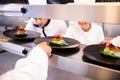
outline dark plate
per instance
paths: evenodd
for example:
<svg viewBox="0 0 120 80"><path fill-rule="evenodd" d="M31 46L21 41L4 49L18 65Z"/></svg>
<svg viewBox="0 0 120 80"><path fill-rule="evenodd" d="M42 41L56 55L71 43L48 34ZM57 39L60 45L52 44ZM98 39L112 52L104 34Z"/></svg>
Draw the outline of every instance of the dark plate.
<svg viewBox="0 0 120 80"><path fill-rule="evenodd" d="M115 58L110 56L105 56L107 55L100 54L100 51L104 49L105 45L90 45L86 47L85 47L83 51L85 56L89 59L97 62L109 65L120 66L120 59L119 58Z"/></svg>
<svg viewBox="0 0 120 80"><path fill-rule="evenodd" d="M33 41L37 44L41 42L45 41L53 48L58 49L62 49L75 48L79 46L80 45L79 41L69 38L62 37L64 38L62 39L64 39L67 44L68 42L68 45L60 46L51 45L50 42L53 38L56 38L53 36L49 36L51 37L45 37L37 38Z"/></svg>
<svg viewBox="0 0 120 80"><path fill-rule="evenodd" d="M40 34L38 32L30 31L27 30L27 36L21 37L19 37L15 35L17 31L18 30L7 30L3 32L4 35L11 38L19 40L27 40L34 39L40 37Z"/></svg>

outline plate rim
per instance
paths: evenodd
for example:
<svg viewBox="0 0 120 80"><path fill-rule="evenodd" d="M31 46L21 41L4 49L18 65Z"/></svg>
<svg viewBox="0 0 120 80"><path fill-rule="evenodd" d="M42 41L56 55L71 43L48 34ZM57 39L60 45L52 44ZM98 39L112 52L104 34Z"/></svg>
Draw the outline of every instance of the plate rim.
<svg viewBox="0 0 120 80"><path fill-rule="evenodd" d="M91 56L95 58L92 58L87 55L85 55L89 53L85 53L85 49L92 46L104 46L106 44L92 44L94 45L89 45L84 48L83 51L84 54L83 55L89 59L93 61L97 62L108 65L116 66L120 66L120 64L116 64L109 62L111 63L105 62L102 60L98 59L94 56ZM119 58L116 58L109 56L104 55L100 54L98 51L99 55L103 55L101 56L99 57L105 58L103 57L102 56L106 56L106 57L114 59L112 58L117 59L119 59L120 60ZM91 54L91 53L90 52L90 54Z"/></svg>
<svg viewBox="0 0 120 80"><path fill-rule="evenodd" d="M66 37L62 37L65 39L70 39L75 41L79 43L75 45L77 47L70 47L73 48L75 48L80 46L80 42L74 39ZM47 37L40 37L35 39L34 42L36 45L37 43L35 42L37 39L44 38L54 38L56 36L49 36ZM70 48L64 47L58 47L60 48L56 47L50 46L54 49L70 49ZM50 44L49 43L49 45L50 45Z"/></svg>
<svg viewBox="0 0 120 80"><path fill-rule="evenodd" d="M22 37L20 38L19 36L18 38L14 36L16 35L9 36L11 35L5 34L10 31L13 32L18 31L13 29L7 29L9 30L5 30L3 33L4 36L14 39L19 40L29 40L37 38L38 37L34 37L28 38ZM28 30L25 31L32 32L33 32L37 34L38 36L39 37L40 37L40 33L34 31ZM27 35L29 35L28 33Z"/></svg>

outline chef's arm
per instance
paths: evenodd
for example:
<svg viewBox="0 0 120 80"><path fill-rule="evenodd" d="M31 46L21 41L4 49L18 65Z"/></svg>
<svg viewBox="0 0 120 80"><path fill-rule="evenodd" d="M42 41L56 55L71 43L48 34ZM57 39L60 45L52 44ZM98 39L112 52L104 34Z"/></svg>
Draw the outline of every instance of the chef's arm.
<svg viewBox="0 0 120 80"><path fill-rule="evenodd" d="M23 59L18 60L15 66L15 70L14 68L13 70L6 73L2 75L0 80L47 80L48 63L48 56L52 55L49 53L51 53L51 49L48 45L47 47L47 43L44 42L44 43L39 44L35 47L34 47L27 57Z"/></svg>

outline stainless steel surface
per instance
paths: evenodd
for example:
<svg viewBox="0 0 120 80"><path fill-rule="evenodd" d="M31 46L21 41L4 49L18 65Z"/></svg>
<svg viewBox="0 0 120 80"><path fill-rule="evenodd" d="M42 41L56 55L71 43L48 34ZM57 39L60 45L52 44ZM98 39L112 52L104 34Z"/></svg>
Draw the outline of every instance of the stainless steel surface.
<svg viewBox="0 0 120 80"><path fill-rule="evenodd" d="M111 2L109 3L82 3L74 4L76 3L72 4L72 3L68 5L64 4L65 5L60 4L56 4L52 5L54 4L44 5L24 5L18 4L10 5L12 4L6 5L4 5L0 6L0 15L3 16L17 16L32 17L36 17L45 18L54 19L71 20L80 20L92 22L110 23L120 23L120 2L116 2L116 3ZM28 10L26 11L28 12L23 15L21 11L21 7L22 9L24 7Z"/></svg>
<svg viewBox="0 0 120 80"><path fill-rule="evenodd" d="M49 66L48 75L48 80L94 80L92 79L88 78L78 75L80 74L75 74L71 72L65 71L61 69L51 66Z"/></svg>
<svg viewBox="0 0 120 80"><path fill-rule="evenodd" d="M105 67L90 63L84 62L82 58L83 54L82 50L83 50L86 45L80 45L79 50L76 52L72 51L74 52L72 54L68 52L64 53L65 54L70 54L66 56L64 56L58 55L62 53L63 52L59 52L59 54L55 55L57 54L53 52L53 54L50 58L49 61L49 65L48 80L54 80L58 79L67 80L80 80L78 79L87 80L91 79L98 80L120 80L120 71L118 70L113 69ZM93 4L87 4L69 5L55 5L31 6L25 6L28 8L28 13L24 15L27 17L40 17L60 19L71 20L83 20L106 23L120 23L120 7L119 3L114 3L116 4L111 3L105 4L95 4L91 3ZM9 52L5 52L0 54L0 74L2 74L7 71L14 68L15 62L19 59L23 57ZM33 42L28 43L20 44L21 45L26 47L31 48L35 46ZM40 10L40 15L33 16L36 12L39 8ZM77 9L78 13L75 13ZM87 14L85 13L89 13L89 15ZM35 11L33 12L31 12L31 11ZM29 9L30 11L29 13Z"/></svg>
<svg viewBox="0 0 120 80"><path fill-rule="evenodd" d="M0 8L0 12L1 16L22 16L23 14L21 12L21 7L22 9L25 4L6 4L2 5L1 3Z"/></svg>
<svg viewBox="0 0 120 80"><path fill-rule="evenodd" d="M17 54L22 56L26 56L24 55L27 54L27 49L29 49L25 47L20 45L9 42L1 42L0 40L0 48L12 53Z"/></svg>
<svg viewBox="0 0 120 80"><path fill-rule="evenodd" d="M25 56L26 53L30 51L30 48L17 44L10 42L8 41L12 39L10 38L9 38L3 35L2 32L4 31L0 31L0 49L3 49L7 51L21 56Z"/></svg>
<svg viewBox="0 0 120 80"><path fill-rule="evenodd" d="M78 51L77 52L71 51L74 53L70 53L66 51L62 54L68 54L67 56L61 55L63 56L59 55L63 53L61 51L56 54L54 51L53 54L50 58L49 61L49 69L48 80L62 80L60 79L64 80L68 80L67 79L71 80L75 79L73 80L80 80L78 79L87 80L91 79L96 80L119 80L120 78L120 70L117 70L105 67L90 63L84 62L82 58L83 54L83 51L82 51L86 45L83 45L81 44ZM1 53L0 56L0 66L3 66L1 67L0 68L0 72L1 74L11 69L13 69L14 65L17 59L19 59L19 58L16 59L16 57L20 57L21 58L23 57L15 54L9 53L11 52L7 52L5 53ZM35 45L33 42L28 42L30 43L25 43L21 44L20 42L21 45L32 49ZM13 43L15 43L17 42L13 40ZM13 59L15 61L12 61ZM12 63L12 65L9 64ZM15 57L13 56L17 56ZM9 61L8 63L7 61L8 61ZM7 63L6 65L6 61ZM12 60L11 59L12 57Z"/></svg>
<svg viewBox="0 0 120 80"><path fill-rule="evenodd" d="M25 26L27 22L29 17L39 17L55 19L72 20L80 20L94 22L107 23L111 23L116 24L120 23L120 2L113 3L111 2L109 3L86 3L72 4L74 3L67 5L56 4L42 5L35 5L19 4L10 4L0 5L0 25L5 26L10 26L14 24L19 24ZM21 7L22 9L24 7L28 10L26 11L28 12L23 15L21 11ZM104 34L109 34L107 33L106 33Z"/></svg>
<svg viewBox="0 0 120 80"><path fill-rule="evenodd" d="M24 14L24 17L35 17L46 18L55 19L70 20L79 20L93 22L109 23L120 23L120 3L119 2L115 3L106 3L108 4L104 3L82 3L76 4L62 5L58 4L50 5L29 5L24 7L27 9L27 13Z"/></svg>
<svg viewBox="0 0 120 80"><path fill-rule="evenodd" d="M92 80L92 79L80 76L80 75L72 73L72 72L65 71L56 67L52 66L49 66L48 71L48 80ZM25 58L11 53L5 52L3 53L1 53L0 56L0 75L14 68L14 66L17 60L21 58Z"/></svg>
<svg viewBox="0 0 120 80"><path fill-rule="evenodd" d="M114 70L99 66L82 62L78 60L73 59L68 57L64 57L57 55L52 55L54 56L50 57L49 61L48 76L48 80L119 80L120 78L120 71L118 71ZM7 52L5 52L0 54L0 74L2 74L12 69L13 69L15 64L18 59L23 58L24 57Z"/></svg>
<svg viewBox="0 0 120 80"><path fill-rule="evenodd" d="M5 26L10 27L16 24L17 25L22 25L24 28L26 26L27 22L29 19L29 18L18 17L12 16L0 16L0 26Z"/></svg>
<svg viewBox="0 0 120 80"><path fill-rule="evenodd" d="M21 12L21 7L22 9L24 5L27 5L25 4L4 4L2 5L1 3L0 8L0 26L11 26L17 24L24 26L27 24L28 18L22 17L23 15Z"/></svg>
<svg viewBox="0 0 120 80"><path fill-rule="evenodd" d="M71 72L78 75L89 78L95 80L119 80L120 78L119 74L120 76L120 71L114 70L99 66L83 62L80 61L72 58L57 56L59 55L53 55L50 59L50 65L55 66L60 69L64 70L65 71Z"/></svg>
<svg viewBox="0 0 120 80"><path fill-rule="evenodd" d="M111 38L115 37L119 35L120 37L120 24L104 24L103 30L104 30L105 37L109 39L113 39Z"/></svg>

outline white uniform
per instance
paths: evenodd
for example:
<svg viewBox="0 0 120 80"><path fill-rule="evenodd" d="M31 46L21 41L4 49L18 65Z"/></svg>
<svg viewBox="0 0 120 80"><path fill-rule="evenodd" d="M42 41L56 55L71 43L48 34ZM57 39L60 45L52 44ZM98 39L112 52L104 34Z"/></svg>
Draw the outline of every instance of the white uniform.
<svg viewBox="0 0 120 80"><path fill-rule="evenodd" d="M96 23L91 23L92 27L89 32L85 32L82 30L77 22L78 21L74 22L70 22L70 26L66 32L67 33L63 36L71 38L78 40L81 44L91 45L89 44L97 44L102 41L104 40L104 35L103 31L102 26ZM78 3L93 2L94 4L95 0L74 0L74 3Z"/></svg>
<svg viewBox="0 0 120 80"><path fill-rule="evenodd" d="M104 35L103 31L102 26L96 23L91 23L92 27L89 32L87 32L83 31L79 24L76 22L78 21L74 22L70 22L70 27L69 25L68 29L65 34L64 37L67 37L72 38L77 40L82 44L87 44L88 45L93 44L97 44L102 41L104 40Z"/></svg>
<svg viewBox="0 0 120 80"><path fill-rule="evenodd" d="M35 46L37 47L34 47L27 57L23 59L18 60L16 64L15 69L12 70L7 72L8 73L3 74L0 78L0 80L47 80L48 63L48 57L47 55L42 48Z"/></svg>
<svg viewBox="0 0 120 80"><path fill-rule="evenodd" d="M28 0L28 3L31 5L46 5L47 4L47 0Z"/></svg>
<svg viewBox="0 0 120 80"><path fill-rule="evenodd" d="M7 72L7 73L4 74L0 77L0 80L46 80L47 79L47 71L48 71L48 57L47 54L41 48L38 47L34 47L33 50L29 53L28 57L24 58L24 59L21 59L17 61L16 66L15 66L15 69L12 70ZM81 31L78 31L78 30L81 30L78 26L76 26L75 27L74 26L69 28L70 31L71 31L71 33L69 35L71 34L71 35L74 35L75 34L76 35L76 40L78 38L78 35L77 34L80 34L81 35L82 36L82 35L86 35L87 36L90 37L90 38L87 38L87 39L90 39L91 38L91 39L96 38L96 39L102 38L102 37L100 37L103 34L100 32L100 36L99 35L95 37L91 35L90 34L93 34L93 32L94 30L99 33L98 31L100 31L101 30L101 28L97 29L95 27L93 29L91 29L91 32L89 32L89 36L87 35L88 34ZM28 0L30 5L40 5L40 4L46 4L46 0ZM52 32L54 32L56 34L53 30L56 30L55 28L61 28L62 26L59 26L56 22L54 25L56 25L57 24L57 26L55 27L52 26L52 28L50 28L48 27L48 31L50 29L51 33L49 32L50 34L47 35L53 35L53 33ZM34 28L34 27L31 27L31 29L34 28L36 31L37 29ZM47 29L46 29L46 33L47 33ZM72 32L75 32L75 33L72 33ZM92 36L92 37L90 37L90 36ZM38 53L39 51L40 53ZM53 22L51 21L51 22ZM51 24L51 25L53 25ZM26 28L27 29L27 27ZM65 30L63 29L63 30ZM75 29L77 29L75 30ZM75 30L75 31L74 30ZM77 31L76 31L77 30ZM61 32L62 32L62 31ZM81 35L82 34L82 35ZM95 34L96 35L96 34ZM80 37L80 36L79 36ZM85 36L84 36L85 37ZM84 40L83 40L84 41ZM92 41L92 40L91 40Z"/></svg>
<svg viewBox="0 0 120 80"><path fill-rule="evenodd" d="M74 0L75 3L86 2L95 2L95 0Z"/></svg>
<svg viewBox="0 0 120 80"><path fill-rule="evenodd" d="M59 33L65 34L64 33L66 32L67 28L67 26L64 20L52 20L54 19L50 20L49 24L46 26L45 27L45 32L47 36L54 36ZM32 24L37 24L34 18L31 18L25 28L26 30L30 30L38 32L42 35L39 36L44 37L42 30L42 28L40 27L36 27Z"/></svg>
<svg viewBox="0 0 120 80"><path fill-rule="evenodd" d="M35 46L37 47L34 47L27 57L23 59L18 60L15 66L15 69L12 70L5 73L1 76L0 75L0 80L47 80L48 64L48 57L47 55L42 48ZM28 0L29 4L32 5L43 5L47 4L46 0Z"/></svg>
<svg viewBox="0 0 120 80"><path fill-rule="evenodd" d="M47 36L54 36L59 33L60 33L64 34L67 28L67 26L64 20L55 20L51 19L49 24L45 27L45 32ZM44 37L42 30L42 28L38 28L32 25L35 23L36 25L36 23L35 19L31 18L27 25L25 29L27 30L31 30L39 32L41 35L39 36ZM32 5L46 5L47 4L47 0L28 0L29 4Z"/></svg>

